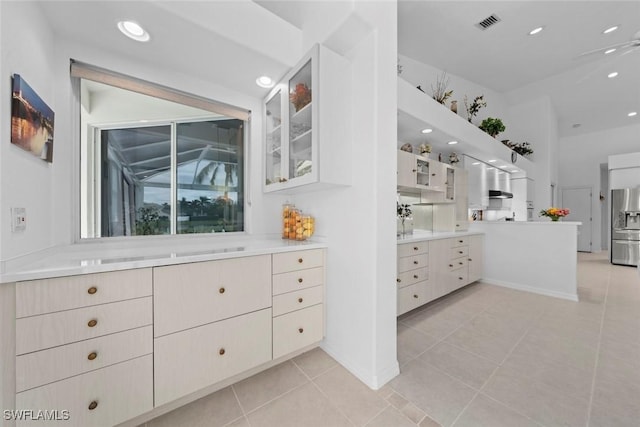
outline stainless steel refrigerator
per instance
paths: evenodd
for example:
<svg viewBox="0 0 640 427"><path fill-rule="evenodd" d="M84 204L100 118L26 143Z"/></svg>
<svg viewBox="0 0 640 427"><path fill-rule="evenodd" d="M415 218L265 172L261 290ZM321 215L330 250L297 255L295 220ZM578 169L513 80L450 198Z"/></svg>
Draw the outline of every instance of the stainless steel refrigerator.
<svg viewBox="0 0 640 427"><path fill-rule="evenodd" d="M633 189L620 189L612 190L611 204L612 208L611 217L612 230L611 231L611 262L614 264L637 266L640 262L640 188Z"/></svg>

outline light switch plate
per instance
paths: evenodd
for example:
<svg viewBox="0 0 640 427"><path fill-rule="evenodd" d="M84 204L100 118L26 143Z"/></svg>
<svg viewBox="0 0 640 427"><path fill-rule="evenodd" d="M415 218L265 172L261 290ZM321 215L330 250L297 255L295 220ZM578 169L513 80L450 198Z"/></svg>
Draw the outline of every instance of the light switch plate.
<svg viewBox="0 0 640 427"><path fill-rule="evenodd" d="M11 216L12 232L24 232L26 229L26 208L11 208Z"/></svg>

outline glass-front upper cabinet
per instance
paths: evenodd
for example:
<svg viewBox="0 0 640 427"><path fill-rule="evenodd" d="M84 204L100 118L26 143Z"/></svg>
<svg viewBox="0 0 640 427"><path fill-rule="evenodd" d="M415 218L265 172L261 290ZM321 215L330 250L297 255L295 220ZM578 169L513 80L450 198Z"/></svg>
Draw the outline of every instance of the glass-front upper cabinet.
<svg viewBox="0 0 640 427"><path fill-rule="evenodd" d="M317 44L274 88L264 102L265 136L264 140L265 166L263 188L265 192L282 191L288 193L311 190L310 185L320 188L333 185L350 185L351 175L351 128L349 122L350 89L348 83L349 63L341 56Z"/></svg>
<svg viewBox="0 0 640 427"><path fill-rule="evenodd" d="M283 134L282 123L282 113L281 90L277 90L265 103L265 107L266 117L265 121L266 131L266 145L265 149L266 155L265 173L266 179L266 184L282 182L282 138Z"/></svg>

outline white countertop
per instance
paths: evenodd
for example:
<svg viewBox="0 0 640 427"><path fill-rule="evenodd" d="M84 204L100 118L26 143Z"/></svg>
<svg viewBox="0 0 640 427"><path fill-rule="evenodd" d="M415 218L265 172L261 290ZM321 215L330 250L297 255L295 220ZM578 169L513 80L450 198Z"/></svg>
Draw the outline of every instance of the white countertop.
<svg viewBox="0 0 640 427"><path fill-rule="evenodd" d="M471 230L467 231L436 232L425 230L415 229L412 234L408 234L403 236L398 236L397 239L398 244L415 242L418 241L436 240L455 237L485 234L481 231L475 231Z"/></svg>
<svg viewBox="0 0 640 427"><path fill-rule="evenodd" d="M326 243L316 239L304 241L283 240L279 237L265 236L234 235L228 237L190 238L155 238L130 240L96 241L52 248L6 262L0 274L0 283L120 270L213 260L327 247Z"/></svg>
<svg viewBox="0 0 640 427"><path fill-rule="evenodd" d="M551 225L555 226L562 225L570 225L574 226L581 225L583 222L573 221L554 221L556 222L550 220L546 221L506 221L476 221L470 222L470 228L477 224L480 225L488 224L495 225L493 224L510 225L529 225L527 226L536 225Z"/></svg>

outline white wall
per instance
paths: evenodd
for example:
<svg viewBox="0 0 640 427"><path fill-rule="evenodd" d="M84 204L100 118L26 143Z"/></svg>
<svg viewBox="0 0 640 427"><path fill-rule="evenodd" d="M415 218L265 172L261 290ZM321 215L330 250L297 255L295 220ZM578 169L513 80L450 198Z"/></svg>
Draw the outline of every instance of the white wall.
<svg viewBox="0 0 640 427"><path fill-rule="evenodd" d="M2 130L0 152L0 198L1 202L0 217L0 260L4 260L53 245L54 231L58 224L52 221L55 186L53 179L55 172L64 162L64 146L67 142L60 124L65 118L59 116L58 106L60 102L56 97L56 85L52 75L54 59L54 37L38 6L31 2L0 2L1 57L0 62L0 126ZM10 143L11 123L11 78L14 73L19 74L56 113L54 132L53 164L48 163ZM11 230L10 207L25 207L27 215L27 228L24 232L12 234Z"/></svg>
<svg viewBox="0 0 640 427"><path fill-rule="evenodd" d="M36 6L29 2L0 2L2 34L1 46L2 74L20 73L49 103L56 113L54 162L50 165L4 142L0 148L0 194L3 208L0 217L1 260L72 242L78 230L79 177L78 108L69 79L69 58L247 109L253 112L250 136L247 230L253 234L271 233L280 235L280 206L288 198L317 216L318 227L329 241L327 281L327 331L326 348L343 364L372 388L378 388L398 373L396 354L395 219L394 211L396 151L395 147L397 98L396 87L397 30L395 2L350 2L348 8L337 8L334 22L359 23L357 31L352 33L349 25L339 25L337 37L328 26L315 25L312 32L304 35L304 50L314 41L330 40L332 44L345 48L351 46L346 55L352 63L352 74L347 76L353 83L353 127L357 130L354 144L354 186L339 190L291 197L262 193L262 101L195 77L157 68L125 53L114 53L86 45L81 41L53 37ZM29 225L25 235L10 236L6 206L25 206L27 210ZM2 129L8 129L10 86L3 78L0 94L2 100ZM359 15L356 20L344 13Z"/></svg>
<svg viewBox="0 0 640 427"><path fill-rule="evenodd" d="M399 372L396 354L396 302L395 273L396 245L394 204L396 196L396 150L395 146L397 98L396 85L385 82L395 82L396 40L396 4L391 2L380 2L373 9L368 5L357 5L355 11L363 21L370 25L370 31L347 52L347 57L352 63L352 75L343 77L351 80L352 94L353 151L352 186L342 189L296 195L295 205L315 215L319 231L326 234L329 244L327 268L327 333L323 348L370 387L377 389Z"/></svg>
<svg viewBox="0 0 640 427"><path fill-rule="evenodd" d="M592 226L593 246L594 250L603 247L603 242L607 237L607 230L601 230L601 203L609 204L609 193L600 187L600 164L608 162L608 156L618 154L637 152L639 147L640 125L631 125L610 130L560 138L559 140L557 156L559 165L558 174L558 187L585 186L592 186L596 194L600 193L606 198L602 201L594 194L592 207L593 217Z"/></svg>

